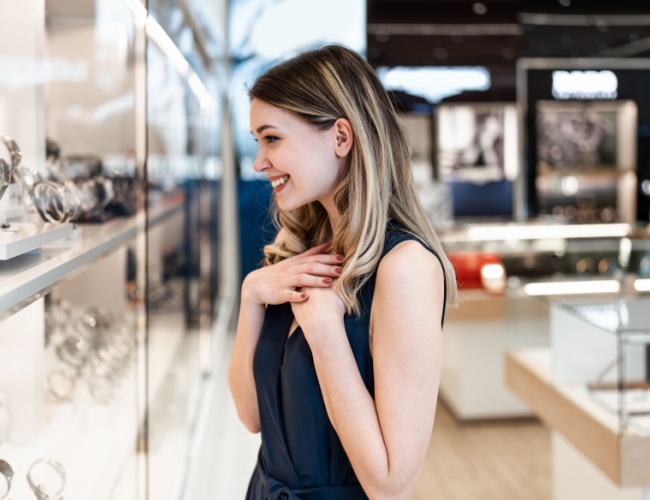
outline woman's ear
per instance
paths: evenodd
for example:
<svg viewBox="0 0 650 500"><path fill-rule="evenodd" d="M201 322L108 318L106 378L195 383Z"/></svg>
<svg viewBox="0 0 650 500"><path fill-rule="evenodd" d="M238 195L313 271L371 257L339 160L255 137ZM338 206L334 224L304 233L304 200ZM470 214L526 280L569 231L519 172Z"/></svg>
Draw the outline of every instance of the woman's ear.
<svg viewBox="0 0 650 500"><path fill-rule="evenodd" d="M343 158L348 155L352 147L354 137L350 122L344 118L339 118L334 125L335 139L336 137L335 152L338 157Z"/></svg>

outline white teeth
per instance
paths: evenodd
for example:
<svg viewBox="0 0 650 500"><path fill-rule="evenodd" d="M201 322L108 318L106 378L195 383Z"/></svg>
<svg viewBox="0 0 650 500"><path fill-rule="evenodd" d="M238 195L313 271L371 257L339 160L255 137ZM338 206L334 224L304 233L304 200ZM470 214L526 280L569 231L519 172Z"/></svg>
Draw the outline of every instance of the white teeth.
<svg viewBox="0 0 650 500"><path fill-rule="evenodd" d="M271 181L272 187L274 188L280 185L285 183L288 180L289 176L285 176Z"/></svg>

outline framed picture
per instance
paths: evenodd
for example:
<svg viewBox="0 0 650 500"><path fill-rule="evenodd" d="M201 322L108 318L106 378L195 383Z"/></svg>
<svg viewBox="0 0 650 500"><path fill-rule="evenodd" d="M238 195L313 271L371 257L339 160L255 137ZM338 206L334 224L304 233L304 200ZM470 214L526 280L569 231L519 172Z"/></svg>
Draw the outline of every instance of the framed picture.
<svg viewBox="0 0 650 500"><path fill-rule="evenodd" d="M616 220L629 220L635 211L637 107L633 101L537 101L536 106L536 175L535 184L539 214L567 220L610 222Z"/></svg>
<svg viewBox="0 0 650 500"><path fill-rule="evenodd" d="M507 103L440 104L436 110L436 136L437 166L440 179L450 184L452 193L455 216L511 216L513 212L512 201L512 185L519 172L518 139L517 135L518 117L516 104Z"/></svg>
<svg viewBox="0 0 650 500"><path fill-rule="evenodd" d="M537 101L537 172L542 173L557 170L591 172L604 169L625 170L634 168L635 152L636 105L631 101L573 101L569 102L551 101Z"/></svg>

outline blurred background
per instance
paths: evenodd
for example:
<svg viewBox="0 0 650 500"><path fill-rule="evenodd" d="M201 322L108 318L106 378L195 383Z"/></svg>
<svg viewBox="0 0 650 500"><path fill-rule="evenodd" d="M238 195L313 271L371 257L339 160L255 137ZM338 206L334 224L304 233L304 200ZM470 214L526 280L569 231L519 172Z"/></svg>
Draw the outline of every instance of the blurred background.
<svg viewBox="0 0 650 500"><path fill-rule="evenodd" d="M250 133L248 88L263 71L298 52L330 43L342 43L366 57L389 92L409 141L412 169L421 201L456 270L461 304L447 313L440 396L433 436L413 499L648 500L650 494L650 141L650 5L645 0L205 0L0 0L0 342L0 498L135 499L243 499L261 442L239 423L227 387L226 370L233 343L241 280L262 262L262 247L276 236L269 214L272 192L267 180L251 168L258 148Z"/></svg>

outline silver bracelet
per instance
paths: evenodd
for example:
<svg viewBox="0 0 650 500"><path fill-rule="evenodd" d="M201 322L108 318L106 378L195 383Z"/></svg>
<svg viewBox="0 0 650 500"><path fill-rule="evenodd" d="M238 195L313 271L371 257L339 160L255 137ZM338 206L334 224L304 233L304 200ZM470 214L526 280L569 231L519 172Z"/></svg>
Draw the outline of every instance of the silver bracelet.
<svg viewBox="0 0 650 500"><path fill-rule="evenodd" d="M14 473L13 469L9 463L4 460L0 459L0 474L4 478L5 488L0 490L0 499L6 498L10 492L12 480Z"/></svg>
<svg viewBox="0 0 650 500"><path fill-rule="evenodd" d="M28 483L38 500L50 500L59 499L61 493L65 487L66 481L66 473L62 464L55 460L46 458L42 458L35 461L30 467L27 474ZM51 483L54 478L54 484Z"/></svg>

